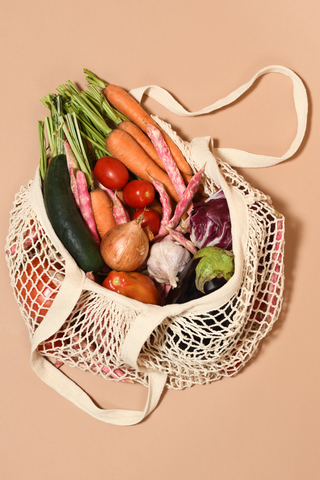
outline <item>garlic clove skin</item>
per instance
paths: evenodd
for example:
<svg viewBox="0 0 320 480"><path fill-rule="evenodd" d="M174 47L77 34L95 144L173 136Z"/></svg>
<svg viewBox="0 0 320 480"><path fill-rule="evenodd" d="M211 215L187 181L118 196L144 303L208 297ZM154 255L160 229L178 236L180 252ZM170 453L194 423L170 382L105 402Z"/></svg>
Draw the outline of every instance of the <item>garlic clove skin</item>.
<svg viewBox="0 0 320 480"><path fill-rule="evenodd" d="M157 282L161 283L170 284L173 288L177 288L178 274L184 269L191 259L191 253L186 248L175 242L170 237L166 237L159 242L151 246L149 258L147 262L147 267L149 275L153 276Z"/></svg>

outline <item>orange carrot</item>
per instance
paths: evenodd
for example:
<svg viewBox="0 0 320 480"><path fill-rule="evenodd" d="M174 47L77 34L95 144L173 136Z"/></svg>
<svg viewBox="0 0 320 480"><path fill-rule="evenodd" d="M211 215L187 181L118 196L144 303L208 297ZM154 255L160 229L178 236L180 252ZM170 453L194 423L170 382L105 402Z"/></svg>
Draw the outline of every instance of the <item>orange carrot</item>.
<svg viewBox="0 0 320 480"><path fill-rule="evenodd" d="M120 87L109 83L104 90L105 95L109 102L118 110L130 120L138 126L146 133L146 127L148 123L153 125L159 128L159 125L145 111L140 105L130 94ZM191 176L193 174L192 170L179 149L169 136L161 130L161 131L175 160L180 171Z"/></svg>
<svg viewBox="0 0 320 480"><path fill-rule="evenodd" d="M165 171L165 168L162 161L159 156L155 148L150 140L146 134L134 123L130 121L124 121L118 124L118 128L126 132L134 138L137 142L145 151L156 164Z"/></svg>
<svg viewBox="0 0 320 480"><path fill-rule="evenodd" d="M182 178L183 178L186 185L188 185L190 182L193 176L193 173L192 175L188 174L185 173L181 171Z"/></svg>
<svg viewBox="0 0 320 480"><path fill-rule="evenodd" d="M159 167L151 159L133 137L132 137L126 132L115 128L107 137L105 141L107 149L112 156L122 162L131 172L147 182L152 183L150 178L151 177L163 183L168 193L175 201L179 202L179 197L168 175Z"/></svg>
<svg viewBox="0 0 320 480"><path fill-rule="evenodd" d="M91 206L94 218L96 224L97 230L101 239L102 239L106 232L116 225L116 223L112 213L113 207L112 201L106 193L101 188L96 188L90 192Z"/></svg>

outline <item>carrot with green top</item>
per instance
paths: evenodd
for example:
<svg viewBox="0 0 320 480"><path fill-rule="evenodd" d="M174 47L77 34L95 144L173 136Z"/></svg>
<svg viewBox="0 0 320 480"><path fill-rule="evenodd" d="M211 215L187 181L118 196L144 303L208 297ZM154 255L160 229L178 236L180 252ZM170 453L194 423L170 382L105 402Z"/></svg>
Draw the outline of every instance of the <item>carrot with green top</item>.
<svg viewBox="0 0 320 480"><path fill-rule="evenodd" d="M145 132L146 132L146 124L152 124L158 128L160 126L145 111L140 105L130 94L120 87L116 85L108 84L105 89L104 92L109 101L116 109L120 111ZM163 135L180 170L186 174L192 175L191 167L189 166L180 150L166 132L162 131Z"/></svg>
<svg viewBox="0 0 320 480"><path fill-rule="evenodd" d="M112 130L107 124L100 111L95 106L90 103L89 98L82 96L76 88L71 82L67 82L69 89L59 88L66 95L70 95L71 100L70 102L76 110L82 112L91 123L93 131L97 131L104 136L104 143L109 155L122 162L131 172L144 180L151 182L147 175L147 171L151 173L153 177L161 181L165 186L170 196L177 201L179 200L171 181L165 171L160 168L150 157L134 138L126 132L117 128ZM73 149L82 170L86 173L85 169L87 165L82 166L80 163L80 158L86 155L82 140L78 135L79 145L78 151ZM91 172L86 175L88 184L92 189L92 178ZM71 139L68 138L69 132L66 124L63 129L72 147ZM78 118L74 111L73 113L74 118ZM67 118L71 117L67 115Z"/></svg>
<svg viewBox="0 0 320 480"><path fill-rule="evenodd" d="M102 88L107 99L115 108L131 121L139 127L146 133L146 125L151 124L159 128L159 126L132 96L121 87L113 84L108 84L100 79L90 71L86 69L83 69L88 76L86 77L87 81ZM191 168L185 159L183 155L177 146L170 137L161 129L163 135L168 145L180 171L184 174L186 179L190 177L193 173Z"/></svg>

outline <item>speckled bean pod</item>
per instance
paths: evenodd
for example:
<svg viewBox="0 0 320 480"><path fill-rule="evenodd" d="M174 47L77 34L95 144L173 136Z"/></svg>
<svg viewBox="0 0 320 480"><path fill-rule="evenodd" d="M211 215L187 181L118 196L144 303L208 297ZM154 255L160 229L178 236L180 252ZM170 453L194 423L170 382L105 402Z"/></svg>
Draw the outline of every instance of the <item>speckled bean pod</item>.
<svg viewBox="0 0 320 480"><path fill-rule="evenodd" d="M156 190L159 194L160 198L160 202L162 207L162 216L161 223L166 225L169 221L171 217L172 213L172 209L170 199L168 194L164 186L161 182L156 180L151 177L153 185Z"/></svg>
<svg viewBox="0 0 320 480"><path fill-rule="evenodd" d="M165 227L173 240L177 241L179 243L188 250L194 255L198 251L197 249L191 241L185 238L183 234L166 226Z"/></svg>
<svg viewBox="0 0 320 480"><path fill-rule="evenodd" d="M147 124L147 134L154 146L159 156L163 163L167 173L180 199L181 199L184 192L186 188L183 178L178 168L176 163L173 158L169 148L166 143L159 129L151 124Z"/></svg>
<svg viewBox="0 0 320 480"><path fill-rule="evenodd" d="M157 241L167 235L168 233L164 226L169 222L172 215L172 209L170 199L168 194L164 186L161 182L154 179L150 176L154 187L159 194L160 198L160 202L162 207L162 216L159 231L155 237L153 238L153 242Z"/></svg>
<svg viewBox="0 0 320 480"><path fill-rule="evenodd" d="M67 164L70 176L70 185L76 202L78 207L80 208L80 203L79 196L76 179L76 173L79 169L79 167L78 163L69 143L66 140L64 143L64 147L67 160Z"/></svg>
<svg viewBox="0 0 320 480"><path fill-rule="evenodd" d="M175 229L175 230L184 234L189 233L190 229L190 217L189 215L186 219L182 219Z"/></svg>
<svg viewBox="0 0 320 480"><path fill-rule="evenodd" d="M192 178L188 186L184 192L181 199L178 203L176 207L174 215L169 222L167 226L172 229L178 225L183 214L188 210L192 203L192 200L199 187L205 166L203 166Z"/></svg>
<svg viewBox="0 0 320 480"><path fill-rule="evenodd" d="M86 277L95 282L95 280L96 282L95 277L92 271L90 272L86 272Z"/></svg>
<svg viewBox="0 0 320 480"><path fill-rule="evenodd" d="M78 208L80 208L80 203L79 194L76 177L76 169L72 167L71 166L69 170L70 180L70 186Z"/></svg>
<svg viewBox="0 0 320 480"><path fill-rule="evenodd" d="M77 185L79 194L80 210L84 220L88 227L94 239L99 246L100 244L100 239L97 231L91 206L91 202L86 180L85 175L82 171L78 171L76 177Z"/></svg>
<svg viewBox="0 0 320 480"><path fill-rule="evenodd" d="M116 224L128 223L131 220L127 211L124 207L121 201L118 197L116 193L112 190L105 187L100 183L99 182L99 187L105 191L108 194L111 199L113 203L113 214Z"/></svg>
<svg viewBox="0 0 320 480"><path fill-rule="evenodd" d="M114 201L113 211L113 215L117 224L128 223L130 220L128 212L125 209L123 205L116 192L114 192L114 198L113 203Z"/></svg>

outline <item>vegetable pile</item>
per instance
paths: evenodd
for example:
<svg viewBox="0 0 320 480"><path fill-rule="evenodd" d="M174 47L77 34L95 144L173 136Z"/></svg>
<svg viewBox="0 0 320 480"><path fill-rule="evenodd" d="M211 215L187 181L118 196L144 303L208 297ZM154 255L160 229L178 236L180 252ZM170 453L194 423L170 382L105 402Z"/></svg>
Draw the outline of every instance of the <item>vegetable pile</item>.
<svg viewBox="0 0 320 480"><path fill-rule="evenodd" d="M113 291L145 303L160 305L185 302L205 295L223 286L233 276L234 266L230 217L226 199L221 189L209 198L203 193L202 183L205 164L198 172L193 172L180 150L172 140L128 92L118 86L105 83L90 71L85 69L88 86L82 91L69 81L57 88L57 92L40 99L51 114L38 124L40 145L40 174L42 179L44 202L48 217L56 234L79 266L94 281Z"/></svg>

